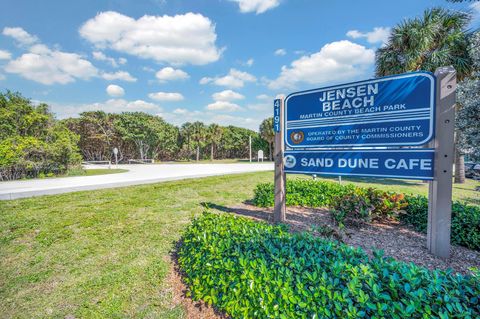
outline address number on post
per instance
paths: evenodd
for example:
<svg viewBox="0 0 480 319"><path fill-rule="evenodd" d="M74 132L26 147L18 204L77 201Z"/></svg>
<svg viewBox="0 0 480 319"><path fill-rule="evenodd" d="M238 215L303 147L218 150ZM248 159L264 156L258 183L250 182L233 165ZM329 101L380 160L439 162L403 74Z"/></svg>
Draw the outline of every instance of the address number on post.
<svg viewBox="0 0 480 319"><path fill-rule="evenodd" d="M274 102L274 111L273 122L273 126L274 132L279 133L280 131L280 106L281 102L280 99L275 99Z"/></svg>

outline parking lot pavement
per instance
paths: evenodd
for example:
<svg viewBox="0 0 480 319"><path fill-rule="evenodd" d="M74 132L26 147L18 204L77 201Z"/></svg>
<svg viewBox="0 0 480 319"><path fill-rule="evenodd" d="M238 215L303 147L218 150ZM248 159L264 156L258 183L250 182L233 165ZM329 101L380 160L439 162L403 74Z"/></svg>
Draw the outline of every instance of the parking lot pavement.
<svg viewBox="0 0 480 319"><path fill-rule="evenodd" d="M69 177L40 179L0 182L0 200L6 200L52 194L64 193L77 191L119 187L152 183L166 181L209 176L273 170L274 168L273 163L237 163L233 164L168 164L124 165L112 166L112 168L126 169L129 172L104 175ZM99 165L92 165L85 168L106 168Z"/></svg>

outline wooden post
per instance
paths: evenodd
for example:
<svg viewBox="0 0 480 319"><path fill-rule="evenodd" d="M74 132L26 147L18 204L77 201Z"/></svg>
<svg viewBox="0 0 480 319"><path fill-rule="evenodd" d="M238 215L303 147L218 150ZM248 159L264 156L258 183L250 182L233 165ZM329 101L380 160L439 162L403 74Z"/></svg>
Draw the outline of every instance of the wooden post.
<svg viewBox="0 0 480 319"><path fill-rule="evenodd" d="M284 169L283 157L284 149L284 106L284 102L283 97L280 101L280 131L275 133L274 157L275 167L275 174L274 179L275 191L274 218L274 222L279 223L285 222L286 216L286 205L285 201L286 185L286 175Z"/></svg>
<svg viewBox="0 0 480 319"><path fill-rule="evenodd" d="M452 200L452 177L454 154L454 139L455 117L456 91L456 72L454 68L452 66L439 68L434 72L437 79L436 90L435 137L431 144L435 148L434 171L434 180L429 183L429 202L427 236L427 246L430 252L434 255L443 258L448 258L450 253L451 214Z"/></svg>

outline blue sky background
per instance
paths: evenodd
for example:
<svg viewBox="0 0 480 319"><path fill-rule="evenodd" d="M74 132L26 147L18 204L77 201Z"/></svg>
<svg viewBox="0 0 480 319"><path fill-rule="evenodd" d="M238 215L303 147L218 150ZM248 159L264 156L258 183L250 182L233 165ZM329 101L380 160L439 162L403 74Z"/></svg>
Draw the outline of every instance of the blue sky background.
<svg viewBox="0 0 480 319"><path fill-rule="evenodd" d="M241 126L257 130L260 122L272 113L272 99L279 94L373 77L373 54L386 38L390 28L404 19L420 15L427 7L440 6L457 10L469 10L476 15L472 28L479 27L480 3L451 4L443 0L433 1L405 0L399 1L315 0L125 0L41 1L3 0L0 16L0 89L18 91L35 101L47 102L59 118L74 116L83 111L101 109L109 112L142 111L158 115L175 124L196 120Z"/></svg>

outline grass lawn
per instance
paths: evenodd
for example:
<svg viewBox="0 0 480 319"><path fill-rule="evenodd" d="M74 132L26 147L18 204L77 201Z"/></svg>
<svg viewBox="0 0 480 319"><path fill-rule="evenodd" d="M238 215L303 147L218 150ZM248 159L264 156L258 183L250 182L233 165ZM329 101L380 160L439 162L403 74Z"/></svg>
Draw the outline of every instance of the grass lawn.
<svg viewBox="0 0 480 319"><path fill-rule="evenodd" d="M166 277L172 266L168 258L174 242L193 214L201 212L201 202L209 202L220 205L234 205L251 198L256 183L272 181L273 172L254 173L169 182L124 188L81 192L9 201L0 201L0 318L63 318L69 315L79 318L185 318L185 310L177 303L173 302L171 288ZM358 183L396 191L426 193L426 184L401 180L397 186L381 179L375 186L369 180L355 179ZM472 190L480 182L470 183L454 187L455 198L461 198L467 201L479 203L479 193Z"/></svg>
<svg viewBox="0 0 480 319"><path fill-rule="evenodd" d="M0 202L0 318L39 318L50 317L63 318L69 314L79 318L181 318L185 316L182 306L175 306L172 300L171 289L164 279L171 267L168 257L174 241L178 239L181 231L192 215L202 211L200 203L211 202L221 205L232 205L251 198L255 184L272 180L272 172L264 172L171 182L124 188L73 193Z"/></svg>

